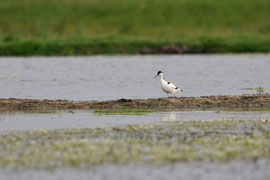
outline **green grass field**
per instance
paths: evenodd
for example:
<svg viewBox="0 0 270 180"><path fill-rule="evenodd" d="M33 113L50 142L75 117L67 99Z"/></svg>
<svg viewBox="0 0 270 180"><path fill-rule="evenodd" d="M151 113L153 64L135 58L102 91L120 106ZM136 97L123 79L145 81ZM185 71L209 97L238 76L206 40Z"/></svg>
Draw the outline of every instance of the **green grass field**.
<svg viewBox="0 0 270 180"><path fill-rule="evenodd" d="M137 0L130 1L124 0L113 0L109 1L101 0L27 0L23 1L19 0L8 1L4 0L0 0L0 55L66 55L99 54L170 53L177 53L181 52L194 53L237 52L270 52L270 0L228 0L224 1L212 0ZM181 47L178 51L166 49L166 45L171 45L173 44Z"/></svg>

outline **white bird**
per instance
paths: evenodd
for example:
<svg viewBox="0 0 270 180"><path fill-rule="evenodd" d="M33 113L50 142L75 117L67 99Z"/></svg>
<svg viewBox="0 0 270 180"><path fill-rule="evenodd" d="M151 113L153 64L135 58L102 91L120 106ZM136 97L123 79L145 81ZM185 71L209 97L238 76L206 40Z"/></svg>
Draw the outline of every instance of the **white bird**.
<svg viewBox="0 0 270 180"><path fill-rule="evenodd" d="M160 81L162 90L166 93L167 93L168 98L169 96L169 94L174 94L178 92L182 92L184 90L181 90L181 89L170 82L165 81L163 78L163 73L162 71L158 71L157 75L153 78L157 78L155 77L160 76Z"/></svg>

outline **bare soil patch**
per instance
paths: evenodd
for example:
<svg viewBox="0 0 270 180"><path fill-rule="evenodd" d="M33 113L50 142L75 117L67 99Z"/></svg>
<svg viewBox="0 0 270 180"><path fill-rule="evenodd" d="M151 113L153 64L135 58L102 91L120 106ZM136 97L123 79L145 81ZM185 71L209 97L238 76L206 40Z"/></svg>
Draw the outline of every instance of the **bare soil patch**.
<svg viewBox="0 0 270 180"><path fill-rule="evenodd" d="M215 96L189 97L172 97L168 98L148 99L124 99L124 98L116 100L100 101L77 101L59 100L55 100L23 99L17 99L13 98L5 99L0 99L0 110L4 111L21 110L23 111L28 110L40 110L63 109L125 109L131 108L142 109L148 109L156 111L163 110L183 110L189 109L193 110L202 109L270 109L270 94L247 94L245 95L237 95Z"/></svg>

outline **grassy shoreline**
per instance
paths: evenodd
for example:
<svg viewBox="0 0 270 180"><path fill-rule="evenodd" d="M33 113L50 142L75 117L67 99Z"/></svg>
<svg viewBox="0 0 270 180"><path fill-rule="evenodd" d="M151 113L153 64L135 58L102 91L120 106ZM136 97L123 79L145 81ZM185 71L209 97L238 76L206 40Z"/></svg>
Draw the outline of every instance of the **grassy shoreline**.
<svg viewBox="0 0 270 180"><path fill-rule="evenodd" d="M66 39L44 40L37 39L35 40L13 40L3 43L0 42L0 56L45 56L57 56L80 55L94 55L105 54L110 55L119 54L186 54L219 53L270 53L270 38L265 38L253 36L223 37L210 37L203 37L196 39L173 41L161 41L125 38L110 37L100 38L95 38L79 37Z"/></svg>
<svg viewBox="0 0 270 180"><path fill-rule="evenodd" d="M263 53L270 52L270 24L268 20L270 16L270 2L263 0L259 0L255 1L251 0L229 0L220 2L216 0L170 0L166 1L158 0L143 0L133 1L113 0L109 3L104 0L93 0L89 1L81 0L64 0L60 1L54 0L49 1L41 0L37 0L19 1L21 0L8 1L0 0L0 56L62 55L84 55L107 54L159 54L192 53L249 53L258 52Z"/></svg>

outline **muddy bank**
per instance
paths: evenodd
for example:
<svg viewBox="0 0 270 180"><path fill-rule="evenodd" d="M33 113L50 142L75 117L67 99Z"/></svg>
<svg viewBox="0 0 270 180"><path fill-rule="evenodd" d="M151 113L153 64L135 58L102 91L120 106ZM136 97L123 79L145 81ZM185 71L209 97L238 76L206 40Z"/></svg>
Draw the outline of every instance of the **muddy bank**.
<svg viewBox="0 0 270 180"><path fill-rule="evenodd" d="M174 110L191 109L195 110L200 109L266 109L270 108L270 94L263 94L259 95L255 94L249 94L245 95L237 95L215 96L191 97L173 97L169 98L147 99L123 99L104 101L79 101L57 100L49 100L27 99L16 99L12 98L6 99L0 99L0 110L39 110L62 109L130 109L137 108L141 109L162 110Z"/></svg>

